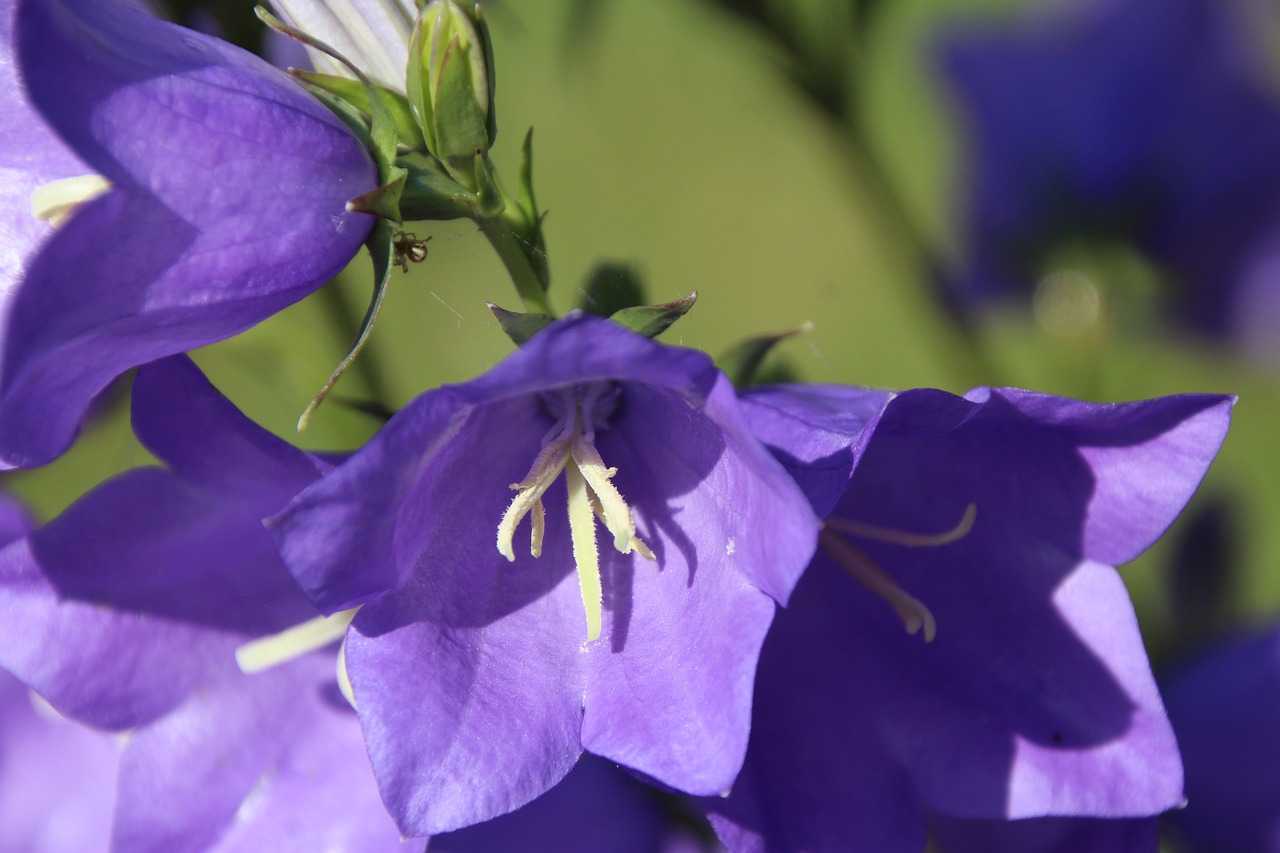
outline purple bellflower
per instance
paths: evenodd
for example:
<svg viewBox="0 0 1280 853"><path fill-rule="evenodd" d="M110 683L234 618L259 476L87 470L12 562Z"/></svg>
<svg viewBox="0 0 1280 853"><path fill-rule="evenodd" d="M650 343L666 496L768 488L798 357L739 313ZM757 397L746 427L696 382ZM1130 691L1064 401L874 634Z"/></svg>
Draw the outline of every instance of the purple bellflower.
<svg viewBox="0 0 1280 853"><path fill-rule="evenodd" d="M1280 107L1248 15L1269 13L1232 0L1090 0L1041 8L1010 31L953 33L945 43L943 64L968 121L974 152L969 200L968 267L958 285L957 298L984 300L1031 295L1038 282L1051 283L1052 253L1070 242L1116 244L1138 252L1169 281L1164 303L1185 326L1216 337L1262 327L1271 339L1280 316L1280 167Z"/></svg>
<svg viewBox="0 0 1280 853"><path fill-rule="evenodd" d="M729 381L700 353L659 344L604 319L578 315L553 323L480 379L426 393L397 414L369 444L301 495L272 523L285 560L316 605L327 614L359 608L346 639L346 665L384 798L406 834L445 832L508 812L542 794L567 773L584 750L608 758L672 788L701 795L728 791L740 767L746 744L757 655L778 603L785 601L816 544L817 521L794 482L747 429Z"/></svg>
<svg viewBox="0 0 1280 853"><path fill-rule="evenodd" d="M1259 853L1280 851L1280 626L1266 631L1227 639L1170 673L1162 682L1165 699L1180 745L1186 771L1188 807L1166 816L1187 848L1198 853Z"/></svg>
<svg viewBox="0 0 1280 853"><path fill-rule="evenodd" d="M110 190L88 201L82 184L44 186L41 206L61 210L66 220L21 265L5 261L8 309L0 350L0 465L15 467L46 463L69 446L88 403L109 381L130 367L232 336L309 294L336 274L356 254L372 224L370 216L345 211L346 201L376 186L376 169L364 149L337 118L278 69L217 39L178 27L108 0L20 0L6 7L5 65L23 84L5 96L18 102L7 123L5 167L11 169L9 143L19 152L35 150L55 132L98 184ZM31 168L28 183L79 168L55 143L46 159L19 159L15 169ZM31 203L5 196L29 214ZM9 208L5 223L22 216Z"/></svg>
<svg viewBox="0 0 1280 853"><path fill-rule="evenodd" d="M977 821L1045 816L1149 817L1182 802L1182 773L1176 743L1156 688L1127 593L1113 565L1131 560L1155 540L1189 500L1226 434L1232 400L1216 396L1181 396L1119 406L1091 404L1009 389L975 389L963 398L930 389L891 394L850 388L786 386L749 392L742 404L752 427L796 477L825 521L817 555L776 621L761 654L748 759L730 797L703 800L723 841L733 853L919 852L931 813Z"/></svg>
<svg viewBox="0 0 1280 853"><path fill-rule="evenodd" d="M144 446L169 467L133 469L99 486L51 522L0 551L0 663L67 717L104 729L131 731L122 759L112 841L115 853L249 853L337 849L359 853L401 852L400 835L379 798L356 716L339 691L336 649L289 657L265 672L247 676L236 660L262 659L262 644L290 627L309 624L317 615L283 567L261 519L277 510L328 467L245 420L184 357L174 357L139 368L133 391L134 428Z"/></svg>

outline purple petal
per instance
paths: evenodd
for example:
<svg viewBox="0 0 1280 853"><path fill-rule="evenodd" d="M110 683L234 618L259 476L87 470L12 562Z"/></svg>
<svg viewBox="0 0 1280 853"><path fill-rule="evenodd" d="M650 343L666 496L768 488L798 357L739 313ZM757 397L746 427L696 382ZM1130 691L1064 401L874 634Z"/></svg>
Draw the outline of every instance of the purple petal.
<svg viewBox="0 0 1280 853"><path fill-rule="evenodd" d="M253 503L251 512L264 517L279 510L331 466L289 444L248 419L207 380L194 363L184 357L171 357L139 368L132 389L132 418L134 430L142 444L184 481L205 489Z"/></svg>
<svg viewBox="0 0 1280 853"><path fill-rule="evenodd" d="M603 562L609 643L588 647L587 705L582 732L583 747L692 794L717 794L727 790L736 776L745 750L756 658L776 608L770 595L786 599L813 541L812 521L790 483L773 482L773 473L782 474L767 456L758 461L748 449L764 455L762 449L720 428L727 419L701 423L658 393L634 386L623 394L624 412L599 439L600 454L619 471L614 482L636 508L641 538L653 546L658 563L611 554ZM726 379L708 399L708 412L714 416L731 407L733 392Z"/></svg>
<svg viewBox="0 0 1280 853"><path fill-rule="evenodd" d="M120 748L111 737L77 725L54 714L46 705L42 709L25 685L0 670L0 827L4 827L0 847L6 853L91 853L108 849Z"/></svg>
<svg viewBox="0 0 1280 853"><path fill-rule="evenodd" d="M26 540L21 540L0 551L0 663L38 691L64 714L93 725L114 729L129 728L155 718L173 708L204 679L207 669L232 654L239 640L194 625L108 610L92 601L64 600L61 591L45 578Z"/></svg>
<svg viewBox="0 0 1280 853"><path fill-rule="evenodd" d="M848 487L848 483L883 408L893 396L892 392L843 386L786 385L750 388L741 397L742 410L753 433L771 449L808 497L817 515L825 518Z"/></svg>
<svg viewBox="0 0 1280 853"><path fill-rule="evenodd" d="M17 30L20 64L33 102L75 151L117 189L80 209L31 262L13 304L5 344L0 403L0 453L10 466L44 463L66 448L92 396L126 368L234 335L314 290L338 272L358 249L371 224L367 216L345 213L345 202L375 185L374 168L363 149L335 117L278 71L238 49L103 0L26 0L18 5Z"/></svg>
<svg viewBox="0 0 1280 853"><path fill-rule="evenodd" d="M569 772L581 753L579 740L584 692L577 639L584 631L576 577L566 572L549 593L538 565L527 559L509 565L496 551L492 555L474 554L464 573L455 565L441 565L432 585L417 579L382 601L364 606L348 635L347 662L370 753L383 795L401 828L409 834L432 834L456 829L515 810L548 790ZM550 516L547 529L563 535L563 524ZM549 540L547 556L567 556Z"/></svg>
<svg viewBox="0 0 1280 853"><path fill-rule="evenodd" d="M355 716L335 689L333 653L317 653L252 677L230 672L215 686L207 687L174 713L132 735L122 761L118 811L114 832L114 850L124 853L169 853L178 849L212 853L311 853L328 850L370 853L422 850L423 841L401 843L397 829L379 800Z"/></svg>

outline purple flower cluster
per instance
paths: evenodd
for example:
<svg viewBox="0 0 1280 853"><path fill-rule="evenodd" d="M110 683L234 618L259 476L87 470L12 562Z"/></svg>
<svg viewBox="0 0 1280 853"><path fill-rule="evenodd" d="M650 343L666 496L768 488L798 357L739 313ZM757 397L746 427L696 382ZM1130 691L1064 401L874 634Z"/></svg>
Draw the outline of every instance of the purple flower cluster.
<svg viewBox="0 0 1280 853"><path fill-rule="evenodd" d="M739 391L704 353L657 343L610 320L576 313L551 323L480 378L428 391L400 410L366 446L341 459L305 453L250 422L180 353L235 333L324 284L358 249L371 223L344 203L374 186L375 167L348 128L280 73L222 43L100 0L20 0L3 11L9 115L25 118L5 130L6 205L69 176L93 180L55 186L56 229L39 228L6 208L0 458L9 466L41 464L67 448L93 395L131 366L133 431L158 463L111 478L41 527L6 505L0 519L0 667L17 679L0 683L0 849L216 853L424 850L464 853L528 851L921 851L930 828L945 849L1140 849L1154 837L1152 817L1183 801L1182 761L1117 566L1147 549L1188 502L1226 435L1232 399L1198 394L1103 406L1010 389L884 391L800 384Z"/></svg>

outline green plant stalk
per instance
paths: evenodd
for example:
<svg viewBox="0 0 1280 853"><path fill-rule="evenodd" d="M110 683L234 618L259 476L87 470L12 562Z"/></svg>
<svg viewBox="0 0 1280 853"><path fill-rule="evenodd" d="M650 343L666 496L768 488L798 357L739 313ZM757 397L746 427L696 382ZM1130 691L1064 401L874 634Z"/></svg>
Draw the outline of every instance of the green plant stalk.
<svg viewBox="0 0 1280 853"><path fill-rule="evenodd" d="M502 216L477 217L476 221L493 248L509 274L526 311L554 316L546 292L546 282L539 274L529 252L535 250L514 231Z"/></svg>

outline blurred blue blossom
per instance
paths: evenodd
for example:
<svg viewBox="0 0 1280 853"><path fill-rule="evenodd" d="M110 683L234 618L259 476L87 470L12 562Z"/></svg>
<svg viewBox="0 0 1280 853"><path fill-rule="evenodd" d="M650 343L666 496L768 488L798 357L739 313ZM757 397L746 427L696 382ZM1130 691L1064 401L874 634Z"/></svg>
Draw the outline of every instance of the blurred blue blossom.
<svg viewBox="0 0 1280 853"><path fill-rule="evenodd" d="M1247 346L1273 346L1280 320L1280 143L1280 108L1274 81L1262 58L1256 16L1274 14L1263 5L1225 0L1090 0L1034 6L1016 25L998 30L966 29L949 32L942 46L942 66L955 90L970 138L964 268L954 282L953 297L962 301L1036 297L1038 314L1052 328L1096 321L1098 299L1121 311L1127 298L1153 299L1180 324L1211 336L1244 336ZM1083 261L1085 278L1073 277Z"/></svg>
<svg viewBox="0 0 1280 853"><path fill-rule="evenodd" d="M1168 814L1168 819L1189 849L1198 853L1266 853L1280 850L1280 625L1264 631L1242 634L1223 640L1169 673L1161 682L1166 704L1176 731L1185 767L1188 808Z"/></svg>

